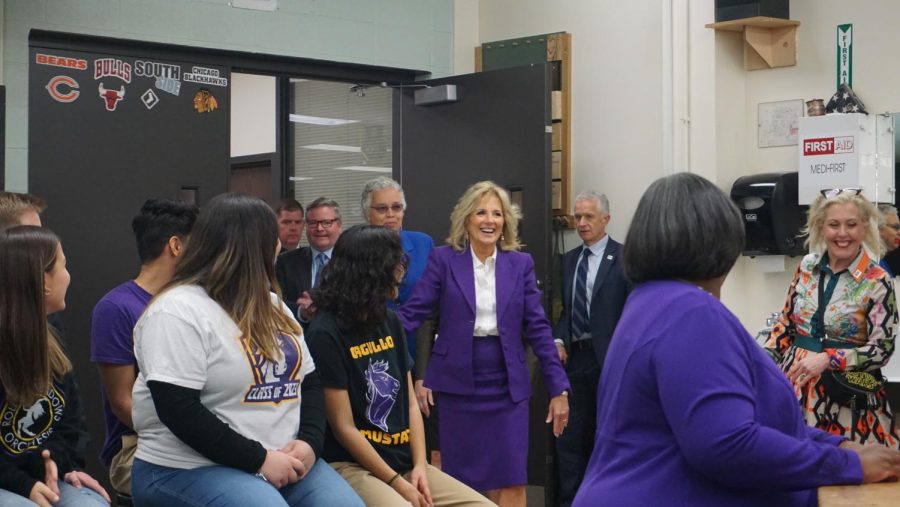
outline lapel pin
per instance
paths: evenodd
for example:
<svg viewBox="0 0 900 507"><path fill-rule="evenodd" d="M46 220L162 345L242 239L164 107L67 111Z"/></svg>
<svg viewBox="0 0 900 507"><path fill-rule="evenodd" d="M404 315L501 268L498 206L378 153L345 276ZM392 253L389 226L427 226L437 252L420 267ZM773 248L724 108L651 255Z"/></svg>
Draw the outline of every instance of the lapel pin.
<svg viewBox="0 0 900 507"><path fill-rule="evenodd" d="M607 255L607 260L613 260L613 255Z"/></svg>

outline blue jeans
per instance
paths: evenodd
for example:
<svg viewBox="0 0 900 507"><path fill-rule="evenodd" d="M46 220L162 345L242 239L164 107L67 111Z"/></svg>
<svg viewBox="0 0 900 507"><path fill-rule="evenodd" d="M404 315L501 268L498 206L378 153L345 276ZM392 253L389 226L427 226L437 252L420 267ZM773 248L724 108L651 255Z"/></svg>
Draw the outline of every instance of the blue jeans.
<svg viewBox="0 0 900 507"><path fill-rule="evenodd" d="M60 491L60 501L53 506L56 507L108 507L107 502L98 494L92 490L86 487L76 488L60 480L58 484ZM7 507L34 507L37 505L27 498L0 488L0 506Z"/></svg>
<svg viewBox="0 0 900 507"><path fill-rule="evenodd" d="M156 465L135 458L132 470L132 494L135 505L139 507L243 507L247 506L308 507L365 507L364 503L340 475L320 458L305 477L299 482L277 489L269 483L253 475L234 468L222 466L210 466L184 470Z"/></svg>

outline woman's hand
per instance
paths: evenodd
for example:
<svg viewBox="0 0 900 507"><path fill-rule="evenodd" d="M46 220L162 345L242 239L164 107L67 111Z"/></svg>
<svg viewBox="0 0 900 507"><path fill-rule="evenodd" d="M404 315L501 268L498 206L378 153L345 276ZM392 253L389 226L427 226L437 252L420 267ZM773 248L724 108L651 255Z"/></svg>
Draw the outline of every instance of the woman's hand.
<svg viewBox="0 0 900 507"><path fill-rule="evenodd" d="M76 488L80 488L85 487L96 492L105 499L108 504L111 504L111 500L108 494L102 486L92 477L88 474L82 471L72 471L64 475L64 481Z"/></svg>
<svg viewBox="0 0 900 507"><path fill-rule="evenodd" d="M892 482L897 481L900 476L900 451L887 448L879 444L864 445L860 450L853 449L859 456L863 474L863 483L870 483L886 481Z"/></svg>
<svg viewBox="0 0 900 507"><path fill-rule="evenodd" d="M44 482L38 481L33 486L29 494L29 500L41 507L51 507L59 501L59 495L51 490Z"/></svg>
<svg viewBox="0 0 900 507"><path fill-rule="evenodd" d="M428 506L433 505L433 500L431 496L428 484L426 468L423 464L422 466L414 466L410 474L410 482L425 499Z"/></svg>
<svg viewBox="0 0 900 507"><path fill-rule="evenodd" d="M56 464L51 457L50 451L45 449L41 451L41 456L44 464L45 476L43 483L53 493L58 497L60 493L58 486L58 469Z"/></svg>
<svg viewBox="0 0 900 507"><path fill-rule="evenodd" d="M553 423L553 433L555 437L559 437L562 433L568 423L569 410L568 399L566 395L560 393L560 395L553 397L550 401L546 423Z"/></svg>
<svg viewBox="0 0 900 507"><path fill-rule="evenodd" d="M804 358L793 365L787 373L788 378L798 387L802 387L813 378L818 376L827 369L829 362L829 358L828 354L824 352L809 354Z"/></svg>
<svg viewBox="0 0 900 507"><path fill-rule="evenodd" d="M284 447L280 451L290 456L299 460L304 466L304 470L302 473L298 473L298 480L302 480L309 471L314 466L316 459L315 454L310 445L306 441L295 439L290 442Z"/></svg>
<svg viewBox="0 0 900 507"><path fill-rule="evenodd" d="M299 460L280 451L267 450L265 461L259 471L267 481L278 489L283 487L288 484L297 482L300 476L305 475L306 471L303 463Z"/></svg>
<svg viewBox="0 0 900 507"><path fill-rule="evenodd" d="M422 493L412 484L401 475L395 479L391 485L393 489L405 499L414 507L430 507L431 505Z"/></svg>
<svg viewBox="0 0 900 507"><path fill-rule="evenodd" d="M419 408L425 417L430 417L430 406L434 406L433 394L431 389L424 387L424 380L416 380L414 384L414 389Z"/></svg>

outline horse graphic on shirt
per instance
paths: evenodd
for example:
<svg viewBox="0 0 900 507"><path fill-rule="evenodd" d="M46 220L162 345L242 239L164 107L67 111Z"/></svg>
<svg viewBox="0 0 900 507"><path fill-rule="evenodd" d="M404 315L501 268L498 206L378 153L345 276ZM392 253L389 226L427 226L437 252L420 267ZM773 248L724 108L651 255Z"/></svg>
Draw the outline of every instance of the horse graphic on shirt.
<svg viewBox="0 0 900 507"><path fill-rule="evenodd" d="M46 412L43 406L44 399L40 399L35 403L24 411L24 416L17 421L17 429L20 434L25 434L31 437L35 437L35 433L28 431L30 427L35 424L39 418L43 416Z"/></svg>
<svg viewBox="0 0 900 507"><path fill-rule="evenodd" d="M287 371L287 362L283 357L276 362L269 361L264 357L260 355L257 367L262 375L264 383L277 383Z"/></svg>
<svg viewBox="0 0 900 507"><path fill-rule="evenodd" d="M388 362L384 360L374 361L370 360L364 375L367 383L367 399L368 403L366 414L368 420L383 431L388 432L387 418L396 401L400 386L400 381L388 374Z"/></svg>

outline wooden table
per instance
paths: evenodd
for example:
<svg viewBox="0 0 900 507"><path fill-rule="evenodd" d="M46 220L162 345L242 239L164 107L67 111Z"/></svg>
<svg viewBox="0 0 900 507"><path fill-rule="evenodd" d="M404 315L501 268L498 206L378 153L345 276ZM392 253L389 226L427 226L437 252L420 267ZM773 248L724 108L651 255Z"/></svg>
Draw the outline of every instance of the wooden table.
<svg viewBox="0 0 900 507"><path fill-rule="evenodd" d="M900 482L893 483L882 483L851 486L834 486L820 487L818 491L819 507L895 507L900 505Z"/></svg>

